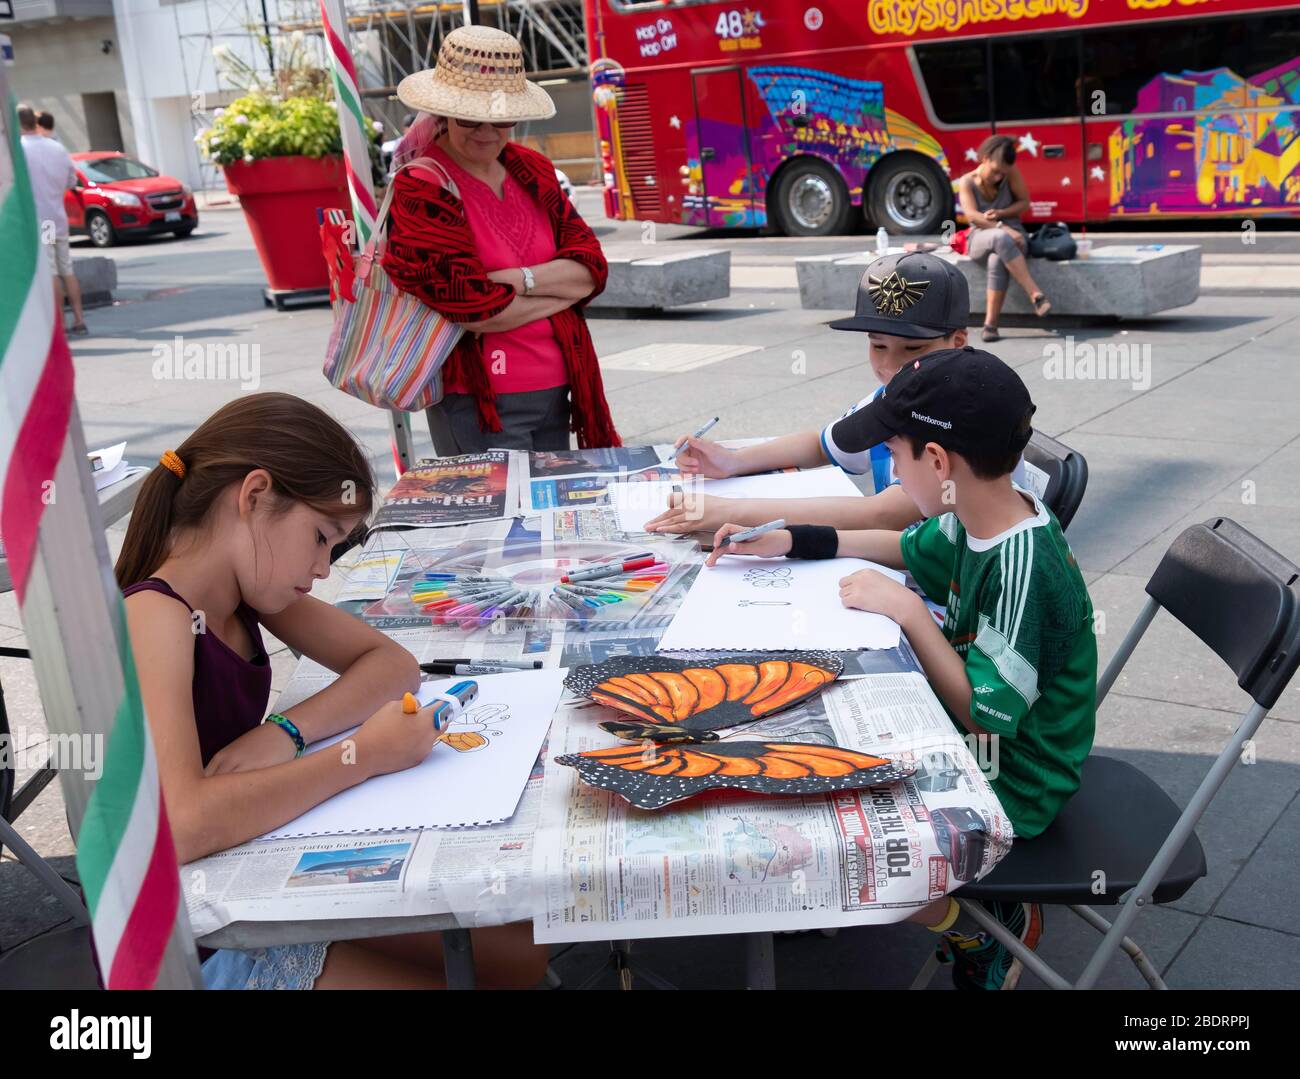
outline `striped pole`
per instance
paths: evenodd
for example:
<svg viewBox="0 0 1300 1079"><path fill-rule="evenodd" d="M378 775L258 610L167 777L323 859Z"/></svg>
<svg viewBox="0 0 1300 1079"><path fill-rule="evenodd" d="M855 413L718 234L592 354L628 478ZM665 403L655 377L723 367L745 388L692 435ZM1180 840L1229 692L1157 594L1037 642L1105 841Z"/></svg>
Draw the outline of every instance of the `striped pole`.
<svg viewBox="0 0 1300 1079"><path fill-rule="evenodd" d="M50 271L19 136L14 102L0 67L0 259L0 524L49 730L91 746L104 771L96 783L82 770L59 768L103 980L107 988L187 987L200 985L194 945L180 891L178 866L134 670L122 598L115 584L73 394L73 365L54 300Z"/></svg>
<svg viewBox="0 0 1300 1079"><path fill-rule="evenodd" d="M319 0L324 38L330 61L343 145L345 166L360 245L367 243L374 231L377 208L371 180L369 122L364 115L356 70L351 53L344 0Z"/></svg>
<svg viewBox="0 0 1300 1079"><path fill-rule="evenodd" d="M350 190L359 246L364 246L374 233L377 206L371 182L368 124L363 111L356 68L352 58L344 0L319 0L323 32L330 61L343 143L345 166ZM396 474L399 478L415 464L409 413L389 410L391 443Z"/></svg>

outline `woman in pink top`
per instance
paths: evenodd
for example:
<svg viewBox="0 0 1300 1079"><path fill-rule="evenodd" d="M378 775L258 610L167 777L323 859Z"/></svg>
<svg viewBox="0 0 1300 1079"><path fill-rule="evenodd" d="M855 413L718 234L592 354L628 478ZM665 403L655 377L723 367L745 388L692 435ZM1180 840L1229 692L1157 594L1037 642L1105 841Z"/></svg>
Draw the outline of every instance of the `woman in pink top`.
<svg viewBox="0 0 1300 1079"><path fill-rule="evenodd" d="M524 80L521 48L515 39L502 31L476 26L457 29L444 38L436 69L409 76L397 89L402 102L427 113L407 133L394 156L397 165L427 157L434 166L414 165L397 173L383 265L392 281L467 329L443 370L444 401L429 410L430 430L439 455L480 451L490 447L542 450L568 450L570 429L577 433L580 446L619 445L604 396L594 347L579 308L603 288L608 270L598 242L559 187L553 165L542 155L508 140L517 121L552 116L555 107L546 92Z"/></svg>

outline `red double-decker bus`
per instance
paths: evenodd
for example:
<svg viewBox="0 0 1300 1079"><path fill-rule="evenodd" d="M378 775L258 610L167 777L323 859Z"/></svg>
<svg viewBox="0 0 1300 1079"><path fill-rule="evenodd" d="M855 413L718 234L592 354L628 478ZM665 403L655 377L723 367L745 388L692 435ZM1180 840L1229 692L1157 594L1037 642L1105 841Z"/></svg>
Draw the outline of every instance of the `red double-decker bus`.
<svg viewBox="0 0 1300 1079"><path fill-rule="evenodd" d="M824 235L847 230L859 215L897 235L936 232L954 213L952 182L974 165L976 146L995 131L1017 139L1019 167L1032 194L1031 218L1094 222L1117 218L1294 215L1300 210L1300 6L1269 0L595 0L586 0L586 16L597 120L604 159L606 208L610 217L716 227L774 226L790 235Z"/></svg>

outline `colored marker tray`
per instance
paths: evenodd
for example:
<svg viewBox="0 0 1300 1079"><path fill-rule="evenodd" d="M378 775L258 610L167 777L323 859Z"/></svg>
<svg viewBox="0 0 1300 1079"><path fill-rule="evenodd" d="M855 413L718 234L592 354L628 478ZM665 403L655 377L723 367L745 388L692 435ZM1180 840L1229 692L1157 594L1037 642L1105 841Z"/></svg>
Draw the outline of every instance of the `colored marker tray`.
<svg viewBox="0 0 1300 1079"><path fill-rule="evenodd" d="M468 557L463 547L439 559L434 552L423 552L414 569L405 568L387 597L377 605L385 615L427 617L434 625L457 626L466 632L487 627L504 631L532 624L571 629L631 627L643 623L655 610L662 597L677 592L672 586L692 566L657 546L582 541L488 544ZM565 577L588 578L565 581Z"/></svg>

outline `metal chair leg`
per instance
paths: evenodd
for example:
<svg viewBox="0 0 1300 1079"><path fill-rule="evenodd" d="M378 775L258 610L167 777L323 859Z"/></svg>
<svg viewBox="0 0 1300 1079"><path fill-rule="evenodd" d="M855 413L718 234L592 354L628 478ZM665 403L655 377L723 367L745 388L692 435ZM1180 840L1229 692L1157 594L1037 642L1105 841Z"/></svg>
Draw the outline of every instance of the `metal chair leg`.
<svg viewBox="0 0 1300 1079"><path fill-rule="evenodd" d="M451 929L442 931L444 962L448 989L475 989L475 973L470 932L466 929Z"/></svg>
<svg viewBox="0 0 1300 1079"><path fill-rule="evenodd" d="M13 794L8 812L2 815L11 822L17 819L59 773L52 765L52 758L48 758L44 764Z"/></svg>
<svg viewBox="0 0 1300 1079"><path fill-rule="evenodd" d="M912 991L924 990L928 988L936 969L942 964L936 952L932 949L928 958L908 988Z"/></svg>
<svg viewBox="0 0 1300 1079"><path fill-rule="evenodd" d="M776 982L774 948L774 937L772 933L751 933L745 935L746 969L746 988L754 990L771 990L776 988Z"/></svg>
<svg viewBox="0 0 1300 1079"><path fill-rule="evenodd" d="M0 838L11 849L18 859L55 897L78 925L89 925L89 916L85 906L73 888L42 858L26 842L9 822L0 818Z"/></svg>
<svg viewBox="0 0 1300 1079"><path fill-rule="evenodd" d="M1029 969L1051 988L1060 989L1068 989L1073 987L1069 981L1055 971L1039 956L994 919L978 902L962 903L962 908L987 932L1005 946L1021 961L1025 968Z"/></svg>
<svg viewBox="0 0 1300 1079"><path fill-rule="evenodd" d="M1155 967L1141 948L1132 938L1125 936L1121 939L1120 946L1133 962L1142 976L1153 989L1167 991L1168 987ZM1112 928L1111 923L1091 908L1083 905L1072 905L1068 908L1104 936Z"/></svg>

